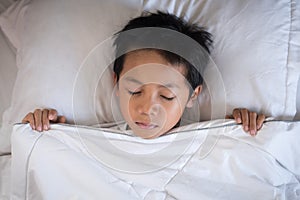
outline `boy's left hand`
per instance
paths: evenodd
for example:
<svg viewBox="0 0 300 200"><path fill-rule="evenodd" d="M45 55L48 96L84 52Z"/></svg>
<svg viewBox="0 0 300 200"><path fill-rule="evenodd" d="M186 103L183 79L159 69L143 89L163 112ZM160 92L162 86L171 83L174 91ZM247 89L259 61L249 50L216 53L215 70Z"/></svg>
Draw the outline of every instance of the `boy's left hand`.
<svg viewBox="0 0 300 200"><path fill-rule="evenodd" d="M243 108L236 108L235 110L234 108L232 115L230 116L227 115L226 118L229 119L235 119L236 122L240 124L243 124L244 131L248 133L250 133L250 135L255 136L257 133L261 128L265 119L265 115L261 114L257 114L256 112L252 112L247 109Z"/></svg>

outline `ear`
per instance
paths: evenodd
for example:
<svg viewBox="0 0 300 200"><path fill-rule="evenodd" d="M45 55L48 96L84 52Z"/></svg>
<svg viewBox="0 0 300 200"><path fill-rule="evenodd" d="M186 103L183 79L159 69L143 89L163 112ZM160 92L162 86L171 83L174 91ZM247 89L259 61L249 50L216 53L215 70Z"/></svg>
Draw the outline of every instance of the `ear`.
<svg viewBox="0 0 300 200"><path fill-rule="evenodd" d="M202 90L202 85L200 85L196 87L191 96L186 105L186 107L191 108L193 106L194 102L197 98L201 92Z"/></svg>
<svg viewBox="0 0 300 200"><path fill-rule="evenodd" d="M114 72L113 75L113 84L115 88L116 86L116 91L115 89L116 93L116 96L119 96L119 89L118 85L117 76Z"/></svg>

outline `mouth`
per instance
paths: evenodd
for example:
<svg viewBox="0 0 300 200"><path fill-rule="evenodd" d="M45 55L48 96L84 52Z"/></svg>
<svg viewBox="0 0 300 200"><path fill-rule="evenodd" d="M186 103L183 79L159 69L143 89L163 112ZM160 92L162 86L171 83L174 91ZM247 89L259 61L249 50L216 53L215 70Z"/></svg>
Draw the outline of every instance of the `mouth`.
<svg viewBox="0 0 300 200"><path fill-rule="evenodd" d="M147 130L153 129L158 127L158 125L149 123L137 122L134 123L142 129L149 129Z"/></svg>

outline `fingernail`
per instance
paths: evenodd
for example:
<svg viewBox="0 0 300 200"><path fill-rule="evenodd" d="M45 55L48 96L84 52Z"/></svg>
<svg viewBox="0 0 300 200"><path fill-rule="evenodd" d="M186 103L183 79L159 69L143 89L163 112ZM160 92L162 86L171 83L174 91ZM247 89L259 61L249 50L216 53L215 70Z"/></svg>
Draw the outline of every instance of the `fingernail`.
<svg viewBox="0 0 300 200"><path fill-rule="evenodd" d="M237 122L240 123L242 122L240 117L239 119L238 117Z"/></svg>
<svg viewBox="0 0 300 200"><path fill-rule="evenodd" d="M257 130L261 129L260 128L260 126L257 126Z"/></svg>
<svg viewBox="0 0 300 200"><path fill-rule="evenodd" d="M48 129L47 125L44 125L44 130L48 130Z"/></svg>
<svg viewBox="0 0 300 200"><path fill-rule="evenodd" d="M253 137L254 136L256 135L254 130L251 130L250 133Z"/></svg>
<svg viewBox="0 0 300 200"><path fill-rule="evenodd" d="M244 126L244 130L247 132L249 128L247 127L249 126Z"/></svg>

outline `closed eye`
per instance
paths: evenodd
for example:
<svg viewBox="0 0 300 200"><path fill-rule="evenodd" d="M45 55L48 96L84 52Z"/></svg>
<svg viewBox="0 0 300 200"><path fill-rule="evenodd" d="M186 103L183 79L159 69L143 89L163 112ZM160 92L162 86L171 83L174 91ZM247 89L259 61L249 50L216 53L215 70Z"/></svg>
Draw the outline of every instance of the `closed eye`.
<svg viewBox="0 0 300 200"><path fill-rule="evenodd" d="M171 101L176 97L168 97L161 95L161 97L169 101Z"/></svg>
<svg viewBox="0 0 300 200"><path fill-rule="evenodd" d="M133 91L135 92L128 90L128 93L131 95L136 95L141 93L141 91Z"/></svg>

